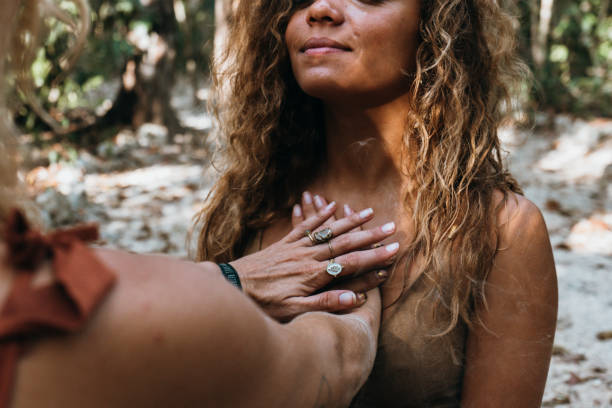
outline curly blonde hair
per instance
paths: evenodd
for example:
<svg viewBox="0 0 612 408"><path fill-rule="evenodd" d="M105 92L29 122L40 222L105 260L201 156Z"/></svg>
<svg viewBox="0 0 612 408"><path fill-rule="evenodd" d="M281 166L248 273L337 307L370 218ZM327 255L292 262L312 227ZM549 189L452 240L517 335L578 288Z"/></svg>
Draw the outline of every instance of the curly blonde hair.
<svg viewBox="0 0 612 408"><path fill-rule="evenodd" d="M446 322L445 334L462 321L471 325L474 302L484 302L483 287L496 251L494 191L521 193L520 187L503 166L497 130L514 105L514 89L528 76L528 70L518 57L513 16L494 0L428 0L422 1L416 67L411 92L410 128L403 139L405 173L417 186L405 196L405 205L412 215L416 233L400 264L407 266L418 253L424 257L423 270L430 283L429 297L434 301L433 311L439 320ZM300 193L317 175L310 172L313 162L326 154L321 102L305 94L293 78L283 34L294 8L291 1L248 0L240 2L228 42L231 46L222 60L215 62L213 107L225 148L226 168L210 194L197 220L200 226L197 258L201 260L228 261L242 254L255 232L288 215L293 204L299 201Z"/></svg>

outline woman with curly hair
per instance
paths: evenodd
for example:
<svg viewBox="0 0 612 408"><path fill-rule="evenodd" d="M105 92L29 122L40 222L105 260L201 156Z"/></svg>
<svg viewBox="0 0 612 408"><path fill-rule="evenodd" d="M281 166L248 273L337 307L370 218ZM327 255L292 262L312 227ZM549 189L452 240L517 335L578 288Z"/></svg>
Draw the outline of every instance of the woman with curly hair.
<svg viewBox="0 0 612 408"><path fill-rule="evenodd" d="M402 250L397 256L388 279L382 288L383 311L377 356L371 377L353 401L353 406L416 407L538 407L541 402L552 349L557 309L556 273L547 231L540 211L522 195L521 189L503 165L497 129L514 105L512 93L529 72L517 57L513 19L499 4L501 0L251 0L239 2L224 59L216 62L214 108L226 149L227 165L200 215L199 259L223 262L267 246L291 229L294 223L326 206L324 197L346 204L344 213L352 213L350 207L372 206L378 215L395 221ZM292 207L303 190L302 206ZM331 259L336 238L330 241ZM380 225L376 218L365 225Z"/></svg>
<svg viewBox="0 0 612 408"><path fill-rule="evenodd" d="M351 232L374 216L371 208L329 224L344 242L344 249L336 248L339 258L350 257L349 272L368 271L365 275L330 291L317 291L334 279L325 271L327 246L314 244L304 234L306 229L316 231L334 213L335 204L311 217L272 246L236 261L240 280L227 264L221 267L236 286L243 285L266 300L266 308L280 318L299 317L281 325L224 279L219 266L209 262L197 264L163 256L142 255L85 246L82 242L96 238L96 227L86 226L44 234L31 227L23 213L24 202L17 175L17 140L5 104L6 62L17 77L26 78L31 65L27 62L40 34L41 15L61 16L66 22L73 18L51 3L34 0L3 0L0 4L0 188L0 407L198 407L347 405L365 381L374 361L380 315L380 297L376 288L386 277L375 268L387 265L394 252L382 248L365 252L356 250L391 236L394 230L377 228ZM259 282L261 258L268 265L266 282ZM90 17L86 0L74 0L80 5L82 19ZM82 44L86 23L72 25ZM342 315L306 311L344 311ZM289 256L290 261L275 256L278 252Z"/></svg>

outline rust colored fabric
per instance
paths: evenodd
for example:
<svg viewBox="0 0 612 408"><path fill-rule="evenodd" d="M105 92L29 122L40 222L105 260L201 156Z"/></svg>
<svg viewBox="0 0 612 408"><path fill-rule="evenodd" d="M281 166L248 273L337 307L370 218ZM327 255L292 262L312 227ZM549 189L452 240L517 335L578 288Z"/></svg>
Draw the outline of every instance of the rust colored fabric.
<svg viewBox="0 0 612 408"><path fill-rule="evenodd" d="M30 228L24 216L18 211L14 211L8 222L4 237L8 250L6 262L15 272L12 287L0 312L0 408L8 408L11 398L16 366L25 340L39 338L47 334L70 333L75 332L83 327L92 313L112 287L115 276L95 255L83 242L95 240L98 236L97 226L90 225L61 230L45 235ZM51 259L55 280L49 285L38 287L32 285L33 275L39 265Z"/></svg>

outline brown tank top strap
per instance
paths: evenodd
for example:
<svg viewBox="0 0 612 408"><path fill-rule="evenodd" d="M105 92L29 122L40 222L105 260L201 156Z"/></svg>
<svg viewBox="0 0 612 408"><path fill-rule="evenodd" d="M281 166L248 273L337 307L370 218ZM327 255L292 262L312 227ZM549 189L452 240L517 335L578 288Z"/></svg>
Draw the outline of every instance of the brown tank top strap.
<svg viewBox="0 0 612 408"><path fill-rule="evenodd" d="M257 235L258 247L258 251L260 251L262 250L263 242L264 229L263 228L259 230L258 229Z"/></svg>
<svg viewBox="0 0 612 408"><path fill-rule="evenodd" d="M31 229L22 213L15 211L6 224L5 241L8 248L6 263L16 274L6 301L0 310L0 408L8 407L12 391L16 366L23 341L53 333L70 333L81 329L88 320L95 307L100 303L111 288L115 279L114 275L83 242L98 239L97 226L89 225L58 231L45 235ZM38 287L31 285L34 273L43 261L51 260L54 273L54 281L46 286Z"/></svg>

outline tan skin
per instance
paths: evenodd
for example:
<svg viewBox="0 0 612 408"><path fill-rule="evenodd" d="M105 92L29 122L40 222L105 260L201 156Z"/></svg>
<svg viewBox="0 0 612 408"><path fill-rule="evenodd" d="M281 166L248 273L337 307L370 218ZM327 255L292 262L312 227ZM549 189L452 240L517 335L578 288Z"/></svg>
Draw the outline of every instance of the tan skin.
<svg viewBox="0 0 612 408"><path fill-rule="evenodd" d="M316 0L303 3L291 17L285 36L295 78L306 93L324 102L328 156L320 162L327 164L326 170L309 188L316 196L305 194L302 205L304 214L309 215L325 204L323 197L359 208L370 205L380 217L364 226L379 225L377 219L393 219L397 225L396 239L405 247L415 234L408 215L400 204L412 181L401 175L401 139L406 125L403 121L408 111L407 76L401 73L409 70L413 63L420 4L414 0L389 0L378 2L351 0ZM487 280L486 295L489 309L476 311L486 328L476 326L468 332L461 405L465 407L540 407L551 354L557 314L557 283L553 256L544 220L536 206L525 198L511 193L497 216L497 255ZM382 289L384 319L395 307L390 306L399 295L404 277L398 273L392 275ZM277 222L265 231L263 242L264 248L291 228L291 219ZM328 38L340 44L340 48L318 47L307 52L305 46L311 38ZM496 192L492 212L504 195ZM408 276L409 285L419 276Z"/></svg>
<svg viewBox="0 0 612 408"><path fill-rule="evenodd" d="M387 266L399 250L397 243L381 248L373 248L365 251L361 250L395 234L395 224L389 222L386 226L360 230L361 226L374 218L374 211L370 207L339 221L332 217L336 210L335 203L327 204L321 207L320 216L326 219L326 223L334 232L335 255L344 268L338 278L357 277L349 280L343 279L341 285L334 285L334 278L326 272L329 256L329 247L324 243L313 245L304 235L305 230L317 231L313 224L305 224L273 243L263 251L253 251L247 255L231 262L241 279L244 292L254 300L272 317L281 321L286 321L302 313L315 310L336 311L346 310L362 303L365 299L364 292L381 284L388 276L387 271L379 269ZM343 303L341 299L348 294L356 293L348 303ZM326 290L321 293L314 293L325 286ZM316 219L316 214L310 213L311 218Z"/></svg>
<svg viewBox="0 0 612 408"><path fill-rule="evenodd" d="M358 308L341 316L318 312L303 314L284 326L272 319L222 277L217 266L211 263L194 264L163 256L145 256L98 248L94 254L117 275L116 285L83 330L68 336L49 336L32 342L19 362L12 403L12 407L108 407L205 406L225 407L346 406L366 379L374 361L380 316L380 296L377 289L368 292L368 299L360 302ZM314 248L302 232L304 228L317 228L329 218L332 209L311 217L281 240L288 249L306 252ZM0 305L7 296L15 271L0 262ZM40 267L34 280L36 285L47 285L54 275L48 263ZM365 218L355 217L336 221L335 228L343 223L349 231L358 228ZM5 258L6 247L0 241L0 260ZM270 258L273 249L260 252ZM291 288L284 279L279 279L284 288Z"/></svg>

